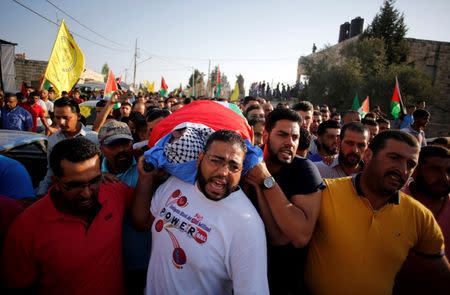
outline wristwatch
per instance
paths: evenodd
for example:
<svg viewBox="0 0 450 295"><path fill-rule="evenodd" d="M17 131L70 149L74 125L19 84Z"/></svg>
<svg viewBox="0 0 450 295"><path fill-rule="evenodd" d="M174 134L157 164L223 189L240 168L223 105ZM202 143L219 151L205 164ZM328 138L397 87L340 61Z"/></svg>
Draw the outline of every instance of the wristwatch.
<svg viewBox="0 0 450 295"><path fill-rule="evenodd" d="M263 181L263 189L270 189L274 187L276 182L275 181L274 177L273 176L270 176L266 177Z"/></svg>

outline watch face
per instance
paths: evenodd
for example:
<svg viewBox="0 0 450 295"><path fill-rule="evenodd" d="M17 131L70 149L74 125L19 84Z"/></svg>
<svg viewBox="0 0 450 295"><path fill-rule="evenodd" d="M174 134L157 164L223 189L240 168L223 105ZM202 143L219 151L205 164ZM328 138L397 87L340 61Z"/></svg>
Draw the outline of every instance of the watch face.
<svg viewBox="0 0 450 295"><path fill-rule="evenodd" d="M271 188L273 187L275 182L273 177L268 177L264 179L264 186L267 188Z"/></svg>

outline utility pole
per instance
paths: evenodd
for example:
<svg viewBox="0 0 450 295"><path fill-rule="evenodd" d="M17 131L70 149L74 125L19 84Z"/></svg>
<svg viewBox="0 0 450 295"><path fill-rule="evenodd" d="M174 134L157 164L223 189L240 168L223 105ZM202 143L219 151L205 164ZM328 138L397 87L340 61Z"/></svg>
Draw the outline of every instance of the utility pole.
<svg viewBox="0 0 450 295"><path fill-rule="evenodd" d="M211 60L209 60L208 71L208 92L207 96L211 97L211 89L210 70Z"/></svg>
<svg viewBox="0 0 450 295"><path fill-rule="evenodd" d="M125 75L124 80L126 84L127 82L127 74L128 70L126 67L125 71Z"/></svg>
<svg viewBox="0 0 450 295"><path fill-rule="evenodd" d="M134 66L133 83L133 87L136 91L136 73L137 57L137 38L135 42L135 47L134 62Z"/></svg>

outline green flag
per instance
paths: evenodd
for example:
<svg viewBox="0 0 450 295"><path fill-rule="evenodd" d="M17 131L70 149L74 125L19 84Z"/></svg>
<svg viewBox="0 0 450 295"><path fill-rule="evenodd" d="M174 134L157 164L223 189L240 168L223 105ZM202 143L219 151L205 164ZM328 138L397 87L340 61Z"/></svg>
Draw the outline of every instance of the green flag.
<svg viewBox="0 0 450 295"><path fill-rule="evenodd" d="M360 104L357 92L353 100L353 103L351 109L352 110L359 111L360 107Z"/></svg>

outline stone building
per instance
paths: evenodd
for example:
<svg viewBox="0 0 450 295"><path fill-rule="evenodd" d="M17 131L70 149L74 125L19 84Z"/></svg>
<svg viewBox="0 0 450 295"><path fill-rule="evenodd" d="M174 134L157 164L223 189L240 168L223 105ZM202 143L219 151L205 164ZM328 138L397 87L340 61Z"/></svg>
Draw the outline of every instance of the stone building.
<svg viewBox="0 0 450 295"><path fill-rule="evenodd" d="M432 116L430 124L426 131L427 137L446 136L450 136L450 118L448 115L450 112L450 42L445 42L410 38L406 38L410 47L410 52L406 63L412 67L419 70L428 75L431 79L434 92L436 97L425 99L429 102L427 108L430 112ZM329 55L333 57L339 62L340 52L343 47L349 43L358 41L358 35L328 47L321 51L308 55L307 58L319 59L325 55ZM297 81L301 81L305 80L306 74L305 70L298 59Z"/></svg>

